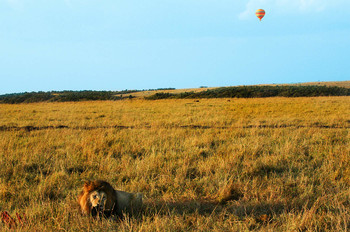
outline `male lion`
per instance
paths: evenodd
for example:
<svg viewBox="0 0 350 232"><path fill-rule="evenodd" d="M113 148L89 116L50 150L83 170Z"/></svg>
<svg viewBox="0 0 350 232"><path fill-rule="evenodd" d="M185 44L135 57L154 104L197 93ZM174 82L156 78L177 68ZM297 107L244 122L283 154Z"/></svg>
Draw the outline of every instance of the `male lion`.
<svg viewBox="0 0 350 232"><path fill-rule="evenodd" d="M111 186L108 182L100 180L96 180L94 181L89 181L85 182L83 189L78 197L78 201L83 214L95 216L109 216L114 215L122 217L124 213L132 214L137 212L141 209L142 205L142 193L130 193L122 191L116 190Z"/></svg>

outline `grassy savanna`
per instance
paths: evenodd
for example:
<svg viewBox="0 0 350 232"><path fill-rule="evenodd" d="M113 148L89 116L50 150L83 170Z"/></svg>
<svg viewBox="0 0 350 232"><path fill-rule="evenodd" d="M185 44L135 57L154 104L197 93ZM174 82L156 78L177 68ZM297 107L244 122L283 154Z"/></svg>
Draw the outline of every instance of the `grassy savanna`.
<svg viewBox="0 0 350 232"><path fill-rule="evenodd" d="M44 103L9 105L0 104L0 211L6 210L13 216L17 212L26 214L28 222L17 230L50 231L263 231L346 231L350 228L350 157L349 153L350 107L350 97L319 97L313 98L216 99L186 100L165 100L153 101L137 100L66 103ZM105 179L118 189L143 192L145 196L145 206L142 215L121 222L109 219L95 220L80 215L75 199L85 181L89 179ZM2 230L8 230L5 225L0 224Z"/></svg>

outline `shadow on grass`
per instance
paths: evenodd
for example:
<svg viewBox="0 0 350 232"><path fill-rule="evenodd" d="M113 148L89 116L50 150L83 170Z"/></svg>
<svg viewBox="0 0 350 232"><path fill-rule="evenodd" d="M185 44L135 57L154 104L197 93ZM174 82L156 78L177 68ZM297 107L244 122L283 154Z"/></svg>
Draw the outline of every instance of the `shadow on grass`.
<svg viewBox="0 0 350 232"><path fill-rule="evenodd" d="M310 128L333 129L349 129L350 127L349 125L344 126L338 125L326 125L318 123L315 123L311 125L292 125L294 124L288 125L284 124L278 125L264 125L266 124L258 125L249 125L233 127L233 126L229 127L225 126L209 126L197 125L193 125L167 126L170 128L178 128L201 129L226 129L235 128L252 129L256 128L259 129L263 129L268 128L268 129L291 128ZM50 126L31 126L31 125L19 127L20 126L10 126L2 125L0 127L0 131L20 131L22 130L28 132L41 130L58 129L65 129L84 130L107 129L135 129L145 128L150 129L151 127L147 125L142 126L138 127L132 126L114 125L106 126L95 126L87 127L89 126L79 127L71 127L66 125Z"/></svg>
<svg viewBox="0 0 350 232"><path fill-rule="evenodd" d="M296 209L296 208L288 206L282 203L242 203L238 201L233 201L229 203L225 203L205 201L188 200L188 201L167 202L165 201L153 201L145 202L144 213L146 215L175 215L198 214L204 216L210 216L224 214L233 214L239 218L252 217L258 218L265 217L272 218L272 217L292 210L292 208ZM301 209L301 205L297 208Z"/></svg>

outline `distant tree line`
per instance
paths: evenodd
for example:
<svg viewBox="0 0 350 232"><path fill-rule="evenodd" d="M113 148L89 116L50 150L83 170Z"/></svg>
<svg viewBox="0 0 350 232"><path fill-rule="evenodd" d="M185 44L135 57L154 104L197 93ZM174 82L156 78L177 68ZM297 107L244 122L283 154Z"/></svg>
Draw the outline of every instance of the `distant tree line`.
<svg viewBox="0 0 350 232"><path fill-rule="evenodd" d="M242 86L238 87L226 87L211 89L199 92L186 92L175 94L160 92L145 98L150 100L165 99L203 98L253 98L276 97L304 97L327 96L350 96L350 89L341 87L319 86ZM0 95L0 103L16 104L21 103L48 102L86 101L105 100L120 100L134 98L132 95L127 95L136 92L140 92L141 90L106 91L97 91L85 90L83 91L62 91L40 92L29 92L10 94ZM173 88L166 88L158 90L164 90L175 89Z"/></svg>
<svg viewBox="0 0 350 232"><path fill-rule="evenodd" d="M157 93L145 98L150 100L165 99L171 98L173 99L196 98L254 98L277 97L304 97L327 96L350 96L350 89L341 87L317 86L242 86L238 87L226 87L213 89L209 89L205 91L197 92L187 92L175 94L167 93Z"/></svg>
<svg viewBox="0 0 350 232"><path fill-rule="evenodd" d="M144 89L141 91L152 91L167 90L174 90L177 88L172 88L168 87L170 88L164 88L150 89Z"/></svg>
<svg viewBox="0 0 350 232"><path fill-rule="evenodd" d="M0 103L5 103L12 104L23 103L46 102L57 102L78 101L84 101L107 100L121 100L127 98L132 98L132 95L126 96L122 95L138 92L138 90L109 91L95 91L85 90L83 91L62 91L40 92L29 92L10 94L0 95Z"/></svg>

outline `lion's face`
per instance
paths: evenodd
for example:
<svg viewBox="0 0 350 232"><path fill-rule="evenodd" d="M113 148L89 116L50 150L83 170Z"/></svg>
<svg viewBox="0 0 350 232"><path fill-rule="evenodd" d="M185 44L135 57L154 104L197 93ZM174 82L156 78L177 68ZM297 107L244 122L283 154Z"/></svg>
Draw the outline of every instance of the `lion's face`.
<svg viewBox="0 0 350 232"><path fill-rule="evenodd" d="M89 197L91 204L93 208L96 208L100 210L104 210L107 200L107 194L105 192L101 191L95 191L91 192Z"/></svg>

